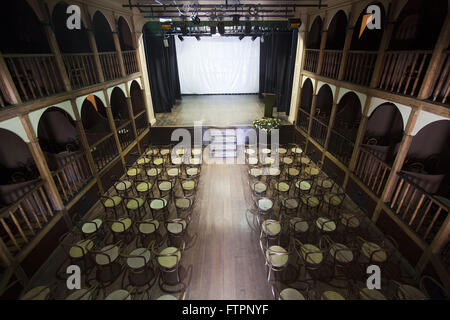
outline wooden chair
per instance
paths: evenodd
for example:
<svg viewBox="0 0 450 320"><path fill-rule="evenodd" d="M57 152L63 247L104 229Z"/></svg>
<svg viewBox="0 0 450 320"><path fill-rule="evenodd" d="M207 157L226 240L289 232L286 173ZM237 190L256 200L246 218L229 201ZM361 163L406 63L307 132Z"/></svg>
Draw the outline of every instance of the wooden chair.
<svg viewBox="0 0 450 320"><path fill-rule="evenodd" d="M175 247L167 247L158 253L156 251L155 254L160 273L160 275L158 279L158 283L161 290L171 293L175 293L180 292L186 290L186 284L182 282L181 265L180 263L182 256L181 250ZM175 287L178 286L180 287L172 289L172 287Z"/></svg>
<svg viewBox="0 0 450 320"><path fill-rule="evenodd" d="M115 218L117 218L121 212L123 208L122 197L118 195L101 195L100 193L99 197L105 211L105 214L108 216L112 213Z"/></svg>
<svg viewBox="0 0 450 320"><path fill-rule="evenodd" d="M188 197L175 197L174 202L178 218L182 218L187 220L190 221L194 202L192 198Z"/></svg>
<svg viewBox="0 0 450 320"><path fill-rule="evenodd" d="M187 220L180 218L176 218L165 221L165 227L167 232L168 238L168 245L174 247L180 248L183 253L186 247L186 237L188 224Z"/></svg>
<svg viewBox="0 0 450 320"><path fill-rule="evenodd" d="M163 198L150 198L148 201L151 213L152 219L160 220L164 221L169 214L168 206L169 202L167 199ZM161 220L161 216L163 217Z"/></svg>
<svg viewBox="0 0 450 320"><path fill-rule="evenodd" d="M267 282L270 282L272 273L277 277L277 274L281 272L287 268L289 259L290 252L278 245L274 245L267 247L260 242L263 250L266 261L266 265L268 269L267 276Z"/></svg>
<svg viewBox="0 0 450 320"><path fill-rule="evenodd" d="M161 245L164 240L159 231L160 222L155 219L150 218L144 220L136 221L137 234L136 241L136 247L151 247L152 243L154 243L154 246L157 247L161 246Z"/></svg>
<svg viewBox="0 0 450 320"><path fill-rule="evenodd" d="M317 281L322 279L320 272L323 266L324 266L326 250L321 249L312 244L304 244L300 241L298 239L294 239L294 249L300 261L301 267L303 265L305 278L304 281L308 282L312 280L314 285L315 285ZM308 275L312 277L308 280Z"/></svg>
<svg viewBox="0 0 450 320"><path fill-rule="evenodd" d="M184 196L187 197L194 196L196 192L197 188L197 184L196 180L188 178L186 179L182 179L181 182L181 186L183 193Z"/></svg>
<svg viewBox="0 0 450 320"><path fill-rule="evenodd" d="M124 203L127 210L128 214L129 217L133 217L135 219L142 219L146 214L145 206L146 200L146 198L142 197L129 197L125 198L124 199Z"/></svg>

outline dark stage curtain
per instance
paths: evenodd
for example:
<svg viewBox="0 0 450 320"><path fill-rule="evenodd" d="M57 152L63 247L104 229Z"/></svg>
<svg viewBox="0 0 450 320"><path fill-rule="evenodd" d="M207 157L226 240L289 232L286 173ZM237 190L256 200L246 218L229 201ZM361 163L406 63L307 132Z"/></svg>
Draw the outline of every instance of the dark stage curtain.
<svg viewBox="0 0 450 320"><path fill-rule="evenodd" d="M260 47L260 94L265 93L276 93L275 105L278 109L278 112L289 112L291 96L293 75L295 63L297 42L297 29L291 32L277 33L273 33L264 36L264 41Z"/></svg>
<svg viewBox="0 0 450 320"><path fill-rule="evenodd" d="M179 78L176 55L175 42L174 37L170 36L168 40L169 44L168 48L164 47L163 40L163 36L155 35L145 32L144 33L145 46L150 86L154 111L158 113L165 112L170 112L177 99L181 99Z"/></svg>

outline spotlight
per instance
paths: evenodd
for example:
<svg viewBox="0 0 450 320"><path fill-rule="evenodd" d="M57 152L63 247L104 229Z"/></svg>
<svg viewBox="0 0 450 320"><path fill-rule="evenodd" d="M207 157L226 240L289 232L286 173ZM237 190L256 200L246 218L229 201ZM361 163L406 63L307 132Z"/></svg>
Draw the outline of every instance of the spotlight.
<svg viewBox="0 0 450 320"><path fill-rule="evenodd" d="M264 35L262 35L260 39L260 42L263 43L264 43Z"/></svg>
<svg viewBox="0 0 450 320"><path fill-rule="evenodd" d="M180 41L184 41L184 39L182 35L178 35L178 37Z"/></svg>
<svg viewBox="0 0 450 320"><path fill-rule="evenodd" d="M251 41L255 41L257 37L256 35L253 35L251 39L253 40Z"/></svg>
<svg viewBox="0 0 450 320"><path fill-rule="evenodd" d="M200 41L201 40L200 36L196 35L195 34L195 39L196 37L197 41Z"/></svg>
<svg viewBox="0 0 450 320"><path fill-rule="evenodd" d="M239 40L242 40L245 36L244 35L240 35L239 38Z"/></svg>
<svg viewBox="0 0 450 320"><path fill-rule="evenodd" d="M222 21L218 23L218 30L220 35L224 35L225 34L225 30L224 21L223 23Z"/></svg>
<svg viewBox="0 0 450 320"><path fill-rule="evenodd" d="M215 25L211 25L210 27L210 31L211 35L217 34L216 33L216 26Z"/></svg>
<svg viewBox="0 0 450 320"><path fill-rule="evenodd" d="M169 43L167 38L164 38L163 40L163 44L165 48L168 48L169 47Z"/></svg>
<svg viewBox="0 0 450 320"><path fill-rule="evenodd" d="M191 17L191 19L193 23L194 24L196 25L200 24L200 18L199 18L197 13L194 13Z"/></svg>

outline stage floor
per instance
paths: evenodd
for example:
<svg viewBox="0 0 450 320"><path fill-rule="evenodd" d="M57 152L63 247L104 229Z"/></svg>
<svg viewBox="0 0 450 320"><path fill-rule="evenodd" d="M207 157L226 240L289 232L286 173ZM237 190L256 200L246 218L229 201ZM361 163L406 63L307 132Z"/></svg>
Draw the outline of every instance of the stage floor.
<svg viewBox="0 0 450 320"><path fill-rule="evenodd" d="M202 121L203 125L216 126L251 125L253 120L264 117L264 101L256 95L186 95L172 108L172 112L168 113L155 113L156 121L155 126L193 126L195 121ZM282 123L288 124L288 116L283 112L278 113L275 108L273 115L282 119Z"/></svg>

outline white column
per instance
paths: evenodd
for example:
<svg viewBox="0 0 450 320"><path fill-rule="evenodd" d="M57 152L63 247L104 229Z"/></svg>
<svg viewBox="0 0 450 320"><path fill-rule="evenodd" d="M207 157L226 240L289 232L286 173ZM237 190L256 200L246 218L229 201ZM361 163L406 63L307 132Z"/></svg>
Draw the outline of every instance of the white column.
<svg viewBox="0 0 450 320"><path fill-rule="evenodd" d="M299 31L298 34L297 47L295 64L293 80L292 89L290 108L289 116L288 119L292 124L295 120L298 109L300 96L301 66L303 58L304 49L304 45L305 45L304 41L305 31Z"/></svg>

